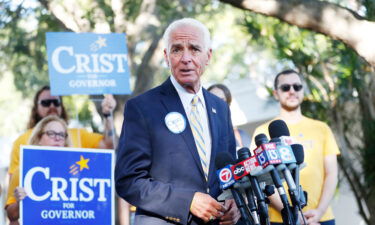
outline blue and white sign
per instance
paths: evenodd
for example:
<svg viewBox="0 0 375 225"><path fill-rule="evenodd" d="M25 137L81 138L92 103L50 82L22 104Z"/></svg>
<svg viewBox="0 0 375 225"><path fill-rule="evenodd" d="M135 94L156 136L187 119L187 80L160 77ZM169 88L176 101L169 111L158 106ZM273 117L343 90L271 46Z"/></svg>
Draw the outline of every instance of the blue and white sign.
<svg viewBox="0 0 375 225"><path fill-rule="evenodd" d="M59 225L63 224L76 225L88 224L93 225L114 225L114 151L108 150L67 148L36 146L22 146L20 156L21 160L20 169L20 186L24 187L27 194L26 198L21 201L20 210L20 225L27 225L44 224L53 225Z"/></svg>
<svg viewBox="0 0 375 225"><path fill-rule="evenodd" d="M46 38L49 73L52 95L90 94L130 94L129 78L130 74L128 66L126 39L125 34L107 34L85 33L61 32L46 32Z"/></svg>

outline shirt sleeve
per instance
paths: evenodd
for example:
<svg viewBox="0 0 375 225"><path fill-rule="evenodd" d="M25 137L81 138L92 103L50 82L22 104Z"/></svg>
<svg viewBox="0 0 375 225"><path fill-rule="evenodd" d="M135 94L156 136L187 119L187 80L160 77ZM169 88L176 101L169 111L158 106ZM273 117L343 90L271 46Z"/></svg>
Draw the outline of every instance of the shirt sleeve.
<svg viewBox="0 0 375 225"><path fill-rule="evenodd" d="M10 181L8 188L7 200L6 202L5 209L8 205L12 204L16 202L16 199L14 195L14 191L19 184L19 169L16 169Z"/></svg>
<svg viewBox="0 0 375 225"><path fill-rule="evenodd" d="M103 135L96 133L88 132L87 130L83 129L77 129L77 135L79 135L81 143L77 143L78 147L87 148L98 148L100 144L100 142L103 138Z"/></svg>
<svg viewBox="0 0 375 225"><path fill-rule="evenodd" d="M20 160L19 162L20 147L21 145L25 145L27 144L32 132L31 128L30 130L29 130L20 136L14 141L12 149L10 163L8 171L9 174L13 174L15 171L19 166Z"/></svg>
<svg viewBox="0 0 375 225"><path fill-rule="evenodd" d="M326 132L326 137L324 149L324 154L325 156L330 155L339 155L340 153L339 148L337 144L334 136L332 131L328 125L324 124Z"/></svg>

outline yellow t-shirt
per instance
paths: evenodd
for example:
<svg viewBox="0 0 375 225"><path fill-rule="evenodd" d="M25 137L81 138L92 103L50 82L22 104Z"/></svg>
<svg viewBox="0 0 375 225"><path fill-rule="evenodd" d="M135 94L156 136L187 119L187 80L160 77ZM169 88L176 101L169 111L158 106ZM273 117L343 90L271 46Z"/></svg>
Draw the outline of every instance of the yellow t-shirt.
<svg viewBox="0 0 375 225"><path fill-rule="evenodd" d="M5 207L6 208L7 206L16 202L16 197L15 199L14 192L15 188L19 186L19 168L17 168L14 172L14 173L11 178L8 188L7 199Z"/></svg>
<svg viewBox="0 0 375 225"><path fill-rule="evenodd" d="M97 133L93 133L89 132L84 129L78 129L74 128L72 129L68 129L68 133L69 137L72 142L73 146L71 147L84 148L98 148L101 140L103 139L103 135ZM32 133L32 129L29 129L23 134L17 138L13 144L9 169L8 172L9 174L13 174L15 170L19 167L19 158L20 146L23 145L27 145L29 140Z"/></svg>
<svg viewBox="0 0 375 225"><path fill-rule="evenodd" d="M305 191L308 193L308 202L306 207L304 207L303 211L317 208L318 206L321 195L324 182L325 171L324 168L324 157L328 155L338 155L340 152L331 129L323 122L304 117L303 117L301 121L295 124L287 124L290 132L290 136L298 143L302 144L304 148L304 161L307 166L300 171L300 183ZM270 220L274 222L282 223L281 214L271 206L269 210ZM252 141L257 134L264 133L269 137L268 132L268 126L271 121L268 121L255 129ZM329 207L321 219L321 221L325 221L334 219L334 216L331 207ZM255 145L253 142L250 149L255 149Z"/></svg>

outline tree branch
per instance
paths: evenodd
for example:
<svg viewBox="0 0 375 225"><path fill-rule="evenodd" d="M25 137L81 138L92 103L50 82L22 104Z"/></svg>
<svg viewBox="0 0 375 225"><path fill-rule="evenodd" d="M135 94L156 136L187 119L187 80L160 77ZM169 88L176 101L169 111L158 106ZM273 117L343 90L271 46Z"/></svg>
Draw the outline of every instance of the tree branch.
<svg viewBox="0 0 375 225"><path fill-rule="evenodd" d="M375 46L372 41L375 40L375 22L365 20L355 12L351 10L329 2L316 0L219 0L222 2L230 4L238 8L277 18L292 25L311 30L341 41L352 48L369 63L373 66L375 66Z"/></svg>

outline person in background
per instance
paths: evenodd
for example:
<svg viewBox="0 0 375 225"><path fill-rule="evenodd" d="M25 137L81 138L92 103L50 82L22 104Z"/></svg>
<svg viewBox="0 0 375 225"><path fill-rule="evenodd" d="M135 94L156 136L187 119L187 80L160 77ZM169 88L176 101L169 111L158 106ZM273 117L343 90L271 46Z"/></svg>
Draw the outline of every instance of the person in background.
<svg viewBox="0 0 375 225"><path fill-rule="evenodd" d="M185 18L174 22L169 25L164 34L165 47L164 52L165 59L172 75L161 85L127 101L125 108L123 125L118 147L117 161L115 170L116 190L119 195L137 208L135 219L135 225L154 225L181 224L186 225L219 224L227 225L236 223L240 216L238 209L233 199L228 199L222 204L215 199L220 193L219 182L216 174L215 159L218 152L227 152L234 157L235 153L235 142L228 105L202 87L200 79L209 63L212 53L210 46L210 35L208 29L199 21L189 18Z"/></svg>
<svg viewBox="0 0 375 225"><path fill-rule="evenodd" d="M32 134L34 126L42 119L47 116L54 115L58 116L67 122L68 120L67 114L61 97L57 96L52 96L50 90L50 86L43 86L36 94L33 101L33 106L31 110L30 118L28 124L28 130L20 136L14 141L11 156L10 164L8 172L11 176L18 167L19 165L19 156L20 146L26 144ZM104 120L104 134L93 133L89 132L84 129L78 129L76 128L68 129L69 136L72 142L72 147L89 148L97 148L114 149L114 137L115 133L113 129L113 119L112 114L116 106L116 102L112 95L106 95L102 102L102 113Z"/></svg>
<svg viewBox="0 0 375 225"><path fill-rule="evenodd" d="M301 170L300 177L300 183L305 191L308 193L308 201L303 213L309 225L335 225L334 216L330 204L337 185L337 155L340 153L333 134L331 130L326 123L306 117L301 113L301 104L304 98L302 77L299 73L293 70L285 70L276 75L274 82L274 89L273 94L276 100L278 100L280 105L280 115L274 119L280 119L285 121L289 129L291 137L297 142L303 145L304 149L304 160L307 166ZM273 225L282 225L282 220L280 212L283 207L278 194L271 195L270 219ZM268 126L270 121L256 128L253 138L260 133L268 134ZM252 143L253 150L256 146Z"/></svg>
<svg viewBox="0 0 375 225"><path fill-rule="evenodd" d="M46 117L39 122L34 128L28 143L30 145L48 146L61 147L67 147L71 146L71 142L68 135L67 130L68 130L65 121L57 116L52 115ZM19 187L19 167L14 172L9 184L8 191L8 195L6 204L5 208L8 217L10 221L10 225L18 225L19 213L19 202L26 197L26 191L21 187Z"/></svg>
<svg viewBox="0 0 375 225"><path fill-rule="evenodd" d="M230 107L232 100L232 96L230 91L229 88L222 84L215 84L206 89L208 90L208 91L217 96L227 103ZM234 134L235 136L237 149L244 147L250 147L251 139L250 135L245 131L236 127L234 127Z"/></svg>
<svg viewBox="0 0 375 225"><path fill-rule="evenodd" d="M68 123L68 117L61 97L57 96L51 96L50 86L44 86L38 90L33 99L33 106L31 110L30 117L27 126L28 130L20 136L14 141L11 154L10 165L8 170L9 176L9 180L11 180L12 174L18 169L19 163L19 156L20 146L27 144L34 127L39 121L47 116L52 115L58 116ZM104 122L104 130L103 134L93 133L83 129L73 128L67 130L72 143L72 147L85 148L115 149L116 136L113 124L113 111L117 105L116 101L112 95L106 95L101 103L102 109L102 114ZM125 202L121 200L120 205L129 211L129 205ZM121 217L121 221L127 221L126 214ZM126 222L122 225L127 225Z"/></svg>

